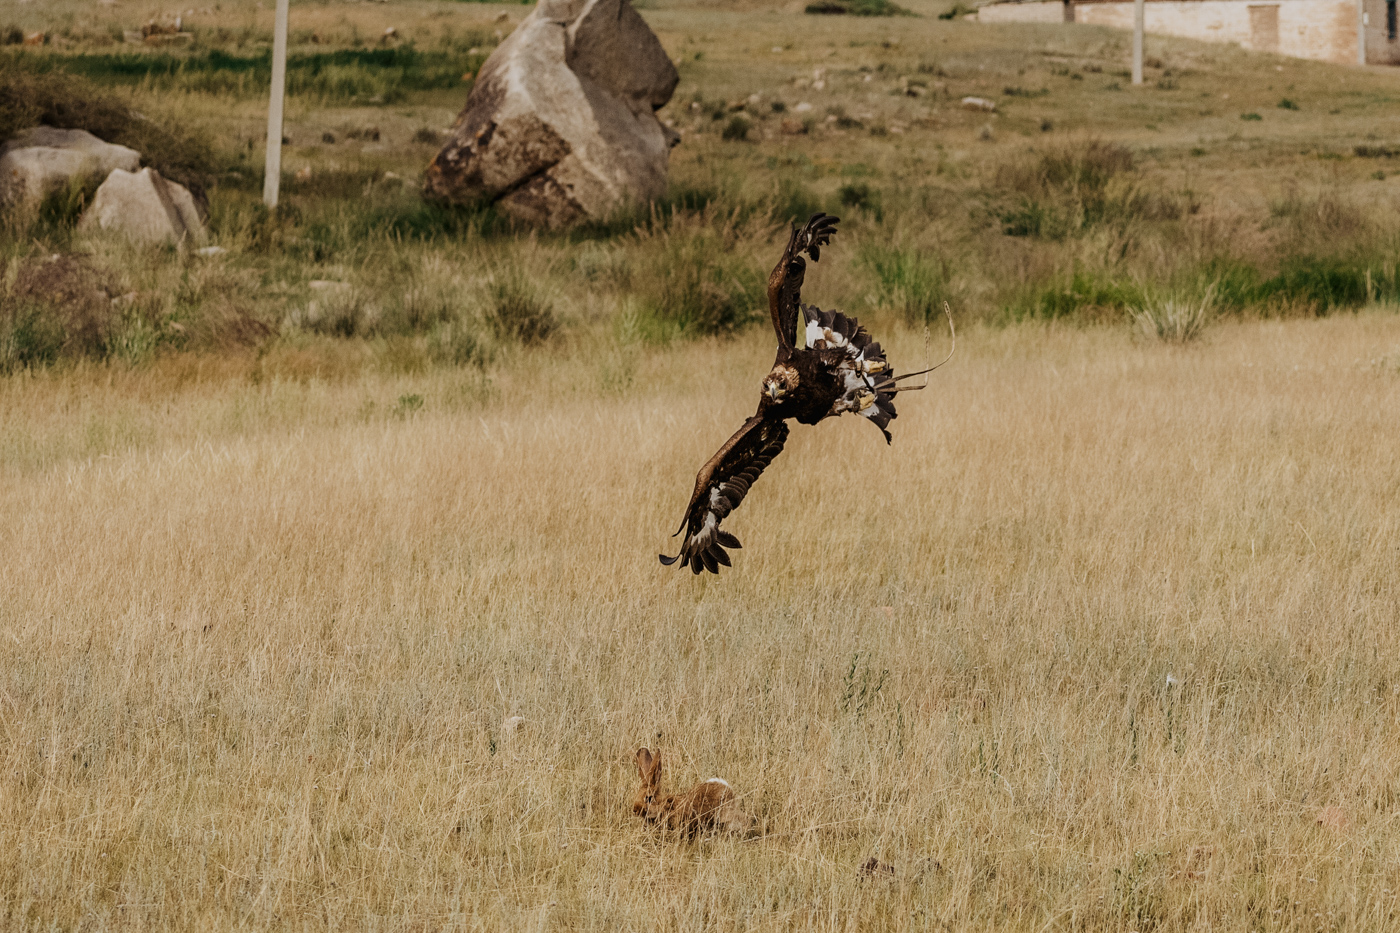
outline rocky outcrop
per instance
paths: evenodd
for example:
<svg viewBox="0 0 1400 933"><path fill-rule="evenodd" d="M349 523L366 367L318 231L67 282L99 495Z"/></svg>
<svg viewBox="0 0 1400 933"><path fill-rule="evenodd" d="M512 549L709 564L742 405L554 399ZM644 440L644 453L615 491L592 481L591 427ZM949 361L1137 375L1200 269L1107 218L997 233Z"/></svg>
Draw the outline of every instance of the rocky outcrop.
<svg viewBox="0 0 1400 933"><path fill-rule="evenodd" d="M92 203L79 222L79 229L112 231L142 243L198 243L204 239L204 229L191 193L184 187L166 179L153 169L147 168L137 172L114 170L97 190Z"/></svg>
<svg viewBox="0 0 1400 933"><path fill-rule="evenodd" d="M644 202L664 195L669 150L679 138L656 118L655 112L669 100L679 77L658 39L627 0L540 0L537 7L485 62L448 141L428 168L424 190L429 196L459 205L490 201L521 220L558 229L584 219L602 219L629 202Z"/></svg>
<svg viewBox="0 0 1400 933"><path fill-rule="evenodd" d="M23 131L0 147L0 203L36 202L77 179L106 176L114 170L136 171L140 164L140 154L126 147L107 143L87 131L40 126Z"/></svg>

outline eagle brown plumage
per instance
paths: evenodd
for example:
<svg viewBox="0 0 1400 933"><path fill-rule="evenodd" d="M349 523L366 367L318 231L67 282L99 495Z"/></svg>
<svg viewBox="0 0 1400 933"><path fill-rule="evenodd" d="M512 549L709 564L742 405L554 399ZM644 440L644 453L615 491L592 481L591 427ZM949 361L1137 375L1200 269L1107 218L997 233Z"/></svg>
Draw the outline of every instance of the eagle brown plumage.
<svg viewBox="0 0 1400 933"><path fill-rule="evenodd" d="M732 564L726 550L742 547L736 536L721 529L719 524L741 503L752 485L781 450L789 434L788 419L811 425L849 411L873 421L890 443L889 423L897 416L892 399L897 392L923 386L899 386L882 349L853 317L800 304L806 265L803 253L815 262L835 231L838 218L818 212L801 228L794 226L784 253L768 279L768 300L778 343L774 366L764 381L757 411L700 470L678 534L685 533L677 556L658 555L664 565L679 562L696 574ZM804 339L798 346L798 326Z"/></svg>

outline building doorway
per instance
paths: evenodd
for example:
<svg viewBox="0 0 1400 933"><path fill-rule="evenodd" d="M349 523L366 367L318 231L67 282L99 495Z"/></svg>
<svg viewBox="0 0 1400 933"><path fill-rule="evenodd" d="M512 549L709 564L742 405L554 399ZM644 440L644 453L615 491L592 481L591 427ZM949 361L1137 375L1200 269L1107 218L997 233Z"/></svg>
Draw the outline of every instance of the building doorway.
<svg viewBox="0 0 1400 933"><path fill-rule="evenodd" d="M1275 4L1249 6L1250 46L1254 51L1277 52L1279 48L1279 7Z"/></svg>

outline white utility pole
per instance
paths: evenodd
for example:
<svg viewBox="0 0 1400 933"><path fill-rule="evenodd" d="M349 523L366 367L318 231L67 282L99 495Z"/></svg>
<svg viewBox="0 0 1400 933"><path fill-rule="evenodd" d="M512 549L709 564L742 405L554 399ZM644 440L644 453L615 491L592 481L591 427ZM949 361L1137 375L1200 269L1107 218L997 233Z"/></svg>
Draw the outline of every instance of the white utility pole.
<svg viewBox="0 0 1400 933"><path fill-rule="evenodd" d="M1134 23L1132 49L1132 85L1143 85L1143 55L1145 16L1145 0L1134 0Z"/></svg>
<svg viewBox="0 0 1400 933"><path fill-rule="evenodd" d="M289 0L277 0L275 18L273 55L265 164L264 202L270 208L277 207L280 183L281 150L283 131L283 111L285 88Z"/></svg>
<svg viewBox="0 0 1400 933"><path fill-rule="evenodd" d="M1365 35L1366 23L1365 0L1357 0L1357 41L1358 45L1357 58L1357 63L1364 66L1366 62Z"/></svg>

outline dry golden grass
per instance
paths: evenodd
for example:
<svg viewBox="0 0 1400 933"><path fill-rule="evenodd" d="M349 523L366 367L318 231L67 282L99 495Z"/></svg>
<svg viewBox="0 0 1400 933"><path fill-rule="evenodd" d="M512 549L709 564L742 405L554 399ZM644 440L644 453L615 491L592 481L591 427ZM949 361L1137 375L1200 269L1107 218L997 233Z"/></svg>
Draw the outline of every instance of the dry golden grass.
<svg viewBox="0 0 1400 933"><path fill-rule="evenodd" d="M1119 329L971 329L929 392L904 399L891 448L857 419L801 429L731 522L747 546L719 580L657 565L699 464L749 411L770 349L764 336L612 358L589 348L524 355L485 382L461 372L246 381L236 364L169 359L142 370L92 369L11 377L0 383L0 924L7 928L511 929L1384 930L1398 922L1400 779L1400 534L1393 434L1400 408L1400 319L1371 314L1320 321L1220 325L1189 349L1146 343ZM628 810L638 744L664 748L673 787L721 774L767 827L761 838L680 843L645 830ZM893 335L892 356L906 367L924 354L917 334ZM896 866L894 876L860 876L871 855Z"/></svg>

